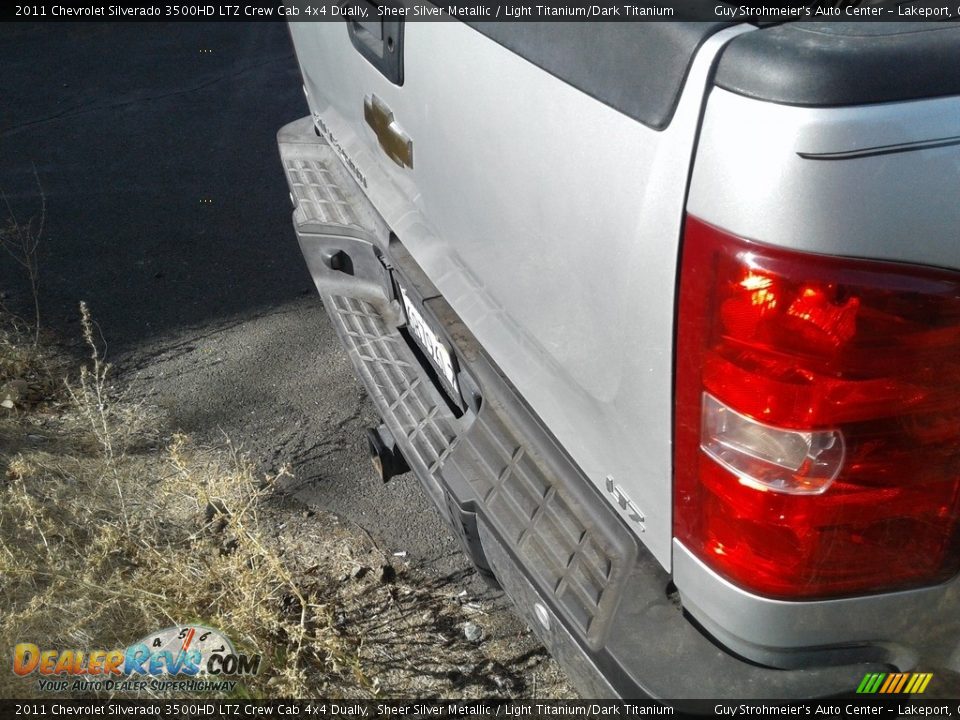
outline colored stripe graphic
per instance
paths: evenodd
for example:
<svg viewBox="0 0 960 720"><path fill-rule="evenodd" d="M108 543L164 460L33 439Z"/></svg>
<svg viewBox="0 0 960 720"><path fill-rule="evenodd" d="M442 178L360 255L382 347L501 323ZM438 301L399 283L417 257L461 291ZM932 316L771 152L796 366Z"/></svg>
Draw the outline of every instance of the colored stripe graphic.
<svg viewBox="0 0 960 720"><path fill-rule="evenodd" d="M873 673L866 676L862 684L863 690L859 691L865 694L871 694L876 693L886 676L886 673Z"/></svg>
<svg viewBox="0 0 960 720"><path fill-rule="evenodd" d="M857 694L920 694L924 692L933 677L933 673L869 673L864 676L856 691Z"/></svg>
<svg viewBox="0 0 960 720"><path fill-rule="evenodd" d="M889 674L879 691L882 694L888 693L890 689L896 682L898 678L898 674Z"/></svg>
<svg viewBox="0 0 960 720"><path fill-rule="evenodd" d="M908 680L911 674L909 673L901 673L898 681L895 687L890 691L896 693L900 693L903 687Z"/></svg>

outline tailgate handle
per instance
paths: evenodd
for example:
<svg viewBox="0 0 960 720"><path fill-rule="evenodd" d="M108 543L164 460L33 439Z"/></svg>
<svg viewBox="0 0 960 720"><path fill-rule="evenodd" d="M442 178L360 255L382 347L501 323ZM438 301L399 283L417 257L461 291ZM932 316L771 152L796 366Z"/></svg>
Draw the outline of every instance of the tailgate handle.
<svg viewBox="0 0 960 720"><path fill-rule="evenodd" d="M399 126L395 121L393 113L385 103L375 95L371 95L364 98L364 117L367 124L372 128L378 139L379 145L394 162L401 167L413 168L413 144L411 139Z"/></svg>
<svg viewBox="0 0 960 720"><path fill-rule="evenodd" d="M350 6L342 9L351 43L377 70L393 83L399 85L403 85L403 22L402 17L391 16L389 9L403 6L398 0L350 0Z"/></svg>

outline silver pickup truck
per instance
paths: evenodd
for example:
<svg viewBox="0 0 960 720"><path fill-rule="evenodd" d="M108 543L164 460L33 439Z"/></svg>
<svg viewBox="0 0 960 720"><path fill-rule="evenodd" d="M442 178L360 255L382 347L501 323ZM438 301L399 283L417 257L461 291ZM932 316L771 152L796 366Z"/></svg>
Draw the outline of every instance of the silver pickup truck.
<svg viewBox="0 0 960 720"><path fill-rule="evenodd" d="M960 657L960 24L801 20L796 22L429 22L365 0L345 20L290 23L311 114L280 129L278 139L300 245L327 312L384 422L370 433L371 453L384 480L410 467L481 573L501 585L583 694L594 697L816 697L855 693L867 676L903 677L897 692L956 692Z"/></svg>

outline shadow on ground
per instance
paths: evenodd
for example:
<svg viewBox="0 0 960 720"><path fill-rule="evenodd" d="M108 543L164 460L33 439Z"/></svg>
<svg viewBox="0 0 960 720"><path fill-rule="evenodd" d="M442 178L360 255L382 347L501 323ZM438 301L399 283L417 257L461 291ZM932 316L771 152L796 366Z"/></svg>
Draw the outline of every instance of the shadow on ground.
<svg viewBox="0 0 960 720"><path fill-rule="evenodd" d="M185 326L206 325L219 318L239 318L285 304L311 288L289 222L290 204L273 137L281 125L307 113L287 29L284 23L56 24L5 27L0 62L4 69L4 111L0 118L0 187L21 221L39 210L34 167L47 199L46 235L42 246L42 301L46 325L61 330L75 321L77 302L85 298L111 337L114 352L134 348L149 338ZM26 288L12 263L0 262L0 285L14 306L27 305Z"/></svg>

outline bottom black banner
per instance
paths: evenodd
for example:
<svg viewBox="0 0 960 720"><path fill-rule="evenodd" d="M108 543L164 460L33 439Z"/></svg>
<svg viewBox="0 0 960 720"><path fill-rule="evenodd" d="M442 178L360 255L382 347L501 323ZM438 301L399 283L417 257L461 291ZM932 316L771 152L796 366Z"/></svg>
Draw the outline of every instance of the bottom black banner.
<svg viewBox="0 0 960 720"><path fill-rule="evenodd" d="M723 700L628 701L580 700L483 701L459 700L403 701L379 700L284 700L262 701L236 700L102 700L0 700L0 718L90 717L229 718L276 717L291 718L550 718L570 716L588 718L614 717L625 718L668 716L684 718L705 717L744 718L791 717L795 718L878 717L960 717L960 700L925 700L858 697L833 701Z"/></svg>

